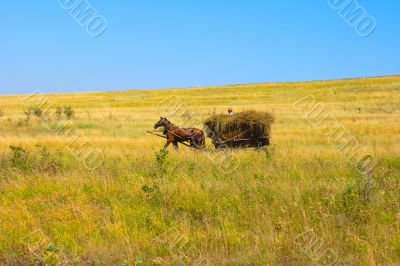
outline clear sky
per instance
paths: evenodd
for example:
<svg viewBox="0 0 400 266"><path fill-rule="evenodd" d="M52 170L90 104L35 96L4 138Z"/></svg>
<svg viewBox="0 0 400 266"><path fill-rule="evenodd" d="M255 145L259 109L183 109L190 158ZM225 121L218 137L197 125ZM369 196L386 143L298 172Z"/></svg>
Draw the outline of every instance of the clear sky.
<svg viewBox="0 0 400 266"><path fill-rule="evenodd" d="M91 36L59 1L66 3L73 0L34 1L30 0L7 0L1 2L0 17L0 94L29 93L37 90L45 92L91 91L200 86L277 81L293 81L395 74L400 74L400 0L358 0L359 4L376 20L376 30L367 37L362 37L329 5L329 1L267 0L123 0L116 1L87 0L108 23L107 29L98 37Z"/></svg>

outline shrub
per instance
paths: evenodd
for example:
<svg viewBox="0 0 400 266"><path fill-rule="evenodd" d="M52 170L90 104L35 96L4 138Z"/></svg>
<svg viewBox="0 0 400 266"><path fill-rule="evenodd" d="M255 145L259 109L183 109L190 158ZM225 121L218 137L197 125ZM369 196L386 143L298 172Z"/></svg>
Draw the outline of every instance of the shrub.
<svg viewBox="0 0 400 266"><path fill-rule="evenodd" d="M39 107L34 107L32 106L30 107L24 111L24 113L26 116L26 122L29 122L31 117L34 116L41 118L43 114L43 110Z"/></svg>
<svg viewBox="0 0 400 266"><path fill-rule="evenodd" d="M163 177L166 175L168 166L168 153L169 153L167 148L164 148L159 151L155 153L155 156L157 164L158 170L157 174L161 177Z"/></svg>
<svg viewBox="0 0 400 266"><path fill-rule="evenodd" d="M58 163L53 153L51 153L49 149L45 146L36 145L38 146L36 146L39 150L40 156L40 160L35 168L40 171L48 174L55 175L60 169L60 163Z"/></svg>
<svg viewBox="0 0 400 266"><path fill-rule="evenodd" d="M158 184L154 184L153 186L150 186L146 184L142 186L142 190L145 194L146 197L153 206L160 206L164 204L165 203L165 199Z"/></svg>
<svg viewBox="0 0 400 266"><path fill-rule="evenodd" d="M63 118L63 115L69 120L73 118L74 118L75 114L74 109L73 111L72 107L68 106L60 107L62 106L57 106L55 111L56 117L59 120Z"/></svg>
<svg viewBox="0 0 400 266"><path fill-rule="evenodd" d="M133 262L135 266L142 265L144 263L142 259L138 256L135 256L134 260L133 258Z"/></svg>
<svg viewBox="0 0 400 266"><path fill-rule="evenodd" d="M58 106L57 108L56 106L56 110L55 114L56 112L56 117L57 119L61 119L62 117L63 111L62 107Z"/></svg>
<svg viewBox="0 0 400 266"><path fill-rule="evenodd" d="M69 120L72 118L74 118L75 114L74 110L69 106L65 106L64 109L64 114L67 118Z"/></svg>
<svg viewBox="0 0 400 266"><path fill-rule="evenodd" d="M269 147L271 148L266 148L264 152L265 152L265 158L268 160L270 160L273 156L275 152L275 147Z"/></svg>
<svg viewBox="0 0 400 266"><path fill-rule="evenodd" d="M32 114L37 117L41 118L43 114L43 110L39 107L32 107L32 106L28 108L28 112Z"/></svg>
<svg viewBox="0 0 400 266"><path fill-rule="evenodd" d="M42 258L42 263L45 265L58 265L59 263L59 257L61 251L61 247L55 244L51 243L47 246Z"/></svg>
<svg viewBox="0 0 400 266"><path fill-rule="evenodd" d="M12 163L14 167L16 167L22 170L28 170L31 166L31 159L30 161L28 152L23 149L24 148L13 146L8 147L11 149L13 156L11 160Z"/></svg>
<svg viewBox="0 0 400 266"><path fill-rule="evenodd" d="M28 109L24 111L24 113L26 116L26 122L29 122L32 114L30 109Z"/></svg>
<svg viewBox="0 0 400 266"><path fill-rule="evenodd" d="M366 193L365 186L361 186L359 180L356 185L357 186L352 186L346 189L346 190L341 196L341 202L342 210L348 218L356 223L366 223L370 218L370 194L366 198ZM372 192L367 192L370 193Z"/></svg>

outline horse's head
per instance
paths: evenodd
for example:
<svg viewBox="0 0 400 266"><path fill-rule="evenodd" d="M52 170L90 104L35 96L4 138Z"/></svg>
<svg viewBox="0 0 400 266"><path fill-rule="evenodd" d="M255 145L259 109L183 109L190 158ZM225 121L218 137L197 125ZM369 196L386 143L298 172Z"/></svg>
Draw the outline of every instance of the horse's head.
<svg viewBox="0 0 400 266"><path fill-rule="evenodd" d="M160 120L154 125L154 129L158 129L160 127L164 127L164 128L171 124L166 118L162 117L160 117Z"/></svg>

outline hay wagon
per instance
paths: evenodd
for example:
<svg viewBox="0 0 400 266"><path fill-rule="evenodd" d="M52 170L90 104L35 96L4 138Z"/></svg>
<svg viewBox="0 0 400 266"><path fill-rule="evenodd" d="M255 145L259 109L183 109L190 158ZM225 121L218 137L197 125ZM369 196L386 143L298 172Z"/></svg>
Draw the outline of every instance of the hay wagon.
<svg viewBox="0 0 400 266"><path fill-rule="evenodd" d="M208 138L211 138L212 142L217 149L230 148L251 148L253 147L258 148L267 146L270 144L271 126L274 121L274 117L269 113L265 112L247 111L228 116L230 115L215 115L207 119L204 123Z"/></svg>

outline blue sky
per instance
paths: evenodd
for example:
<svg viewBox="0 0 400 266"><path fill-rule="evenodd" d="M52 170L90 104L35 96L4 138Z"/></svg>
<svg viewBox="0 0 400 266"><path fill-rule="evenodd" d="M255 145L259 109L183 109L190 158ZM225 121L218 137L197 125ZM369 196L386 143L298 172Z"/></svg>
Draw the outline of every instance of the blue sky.
<svg viewBox="0 0 400 266"><path fill-rule="evenodd" d="M367 37L362 37L329 5L329 1L267 0L128 0L113 1L87 0L108 23L107 29L98 37L92 37L58 1L2 0L0 12L0 94L29 93L37 90L44 92L89 91L183 87L279 81L315 80L394 74L400 74L400 0L357 0L367 13L376 20L376 30Z"/></svg>

